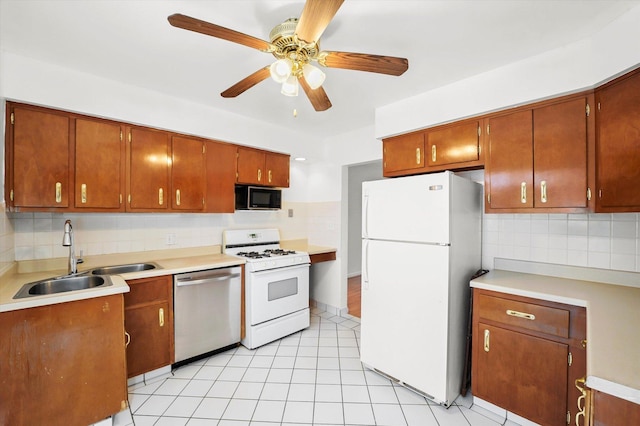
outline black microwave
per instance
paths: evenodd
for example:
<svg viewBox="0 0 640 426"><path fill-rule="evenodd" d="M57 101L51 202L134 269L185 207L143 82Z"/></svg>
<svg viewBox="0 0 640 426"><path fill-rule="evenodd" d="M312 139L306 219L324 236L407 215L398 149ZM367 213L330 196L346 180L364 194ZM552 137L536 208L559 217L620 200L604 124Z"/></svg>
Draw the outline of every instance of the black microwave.
<svg viewBox="0 0 640 426"><path fill-rule="evenodd" d="M277 210L281 209L281 189L242 185L235 185L235 210Z"/></svg>

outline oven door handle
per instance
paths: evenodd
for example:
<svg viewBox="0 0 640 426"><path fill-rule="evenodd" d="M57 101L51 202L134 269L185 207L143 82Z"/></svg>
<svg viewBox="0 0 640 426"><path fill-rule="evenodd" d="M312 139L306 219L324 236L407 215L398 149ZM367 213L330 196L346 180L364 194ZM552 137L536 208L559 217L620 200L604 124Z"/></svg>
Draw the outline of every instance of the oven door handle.
<svg viewBox="0 0 640 426"><path fill-rule="evenodd" d="M197 279L192 279L191 277L177 278L176 281L176 286L180 287L183 286L198 285L211 283L230 280L234 278L239 278L241 274L226 274L224 275L220 275L208 277Z"/></svg>
<svg viewBox="0 0 640 426"><path fill-rule="evenodd" d="M251 272L251 275L256 276L271 274L273 274L280 271L287 270L285 271L290 271L298 269L308 268L310 267L310 263L305 263L303 264L289 265L275 268L271 269L267 269L259 271Z"/></svg>

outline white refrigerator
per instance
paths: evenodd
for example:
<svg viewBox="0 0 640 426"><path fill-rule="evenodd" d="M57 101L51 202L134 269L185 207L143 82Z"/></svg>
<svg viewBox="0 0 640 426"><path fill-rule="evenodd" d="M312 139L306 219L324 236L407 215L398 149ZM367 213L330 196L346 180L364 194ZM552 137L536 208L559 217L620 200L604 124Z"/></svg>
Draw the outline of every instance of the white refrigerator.
<svg viewBox="0 0 640 426"><path fill-rule="evenodd" d="M460 393L464 367L469 301L469 279L481 266L482 185L447 171L442 173L387 179L363 183L361 345L361 361L368 367L422 394L428 398L447 407L452 404Z"/></svg>

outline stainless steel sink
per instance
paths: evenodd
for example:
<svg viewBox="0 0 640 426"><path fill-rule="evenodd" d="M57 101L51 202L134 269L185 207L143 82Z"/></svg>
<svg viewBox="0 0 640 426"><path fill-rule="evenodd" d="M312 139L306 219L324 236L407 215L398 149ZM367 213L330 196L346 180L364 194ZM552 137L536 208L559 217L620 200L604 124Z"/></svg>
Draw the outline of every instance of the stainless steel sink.
<svg viewBox="0 0 640 426"><path fill-rule="evenodd" d="M99 287L109 286L113 284L108 276L88 275L75 275L71 276L63 276L25 284L14 297L14 299L32 297L87 289Z"/></svg>
<svg viewBox="0 0 640 426"><path fill-rule="evenodd" d="M101 267L92 269L90 272L93 275L114 275L155 269L160 267L156 264L151 262L149 263L139 263L120 265Z"/></svg>

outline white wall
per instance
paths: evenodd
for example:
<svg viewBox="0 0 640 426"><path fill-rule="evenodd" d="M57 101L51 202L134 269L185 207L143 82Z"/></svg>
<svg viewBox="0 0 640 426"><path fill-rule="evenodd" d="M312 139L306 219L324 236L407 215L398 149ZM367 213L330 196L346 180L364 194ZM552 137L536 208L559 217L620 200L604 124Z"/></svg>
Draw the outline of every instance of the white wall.
<svg viewBox="0 0 640 426"><path fill-rule="evenodd" d="M457 82L377 109L375 124L375 136L380 138L484 113L563 94L582 90L591 87L640 63L640 6L637 6L590 38L496 69Z"/></svg>

